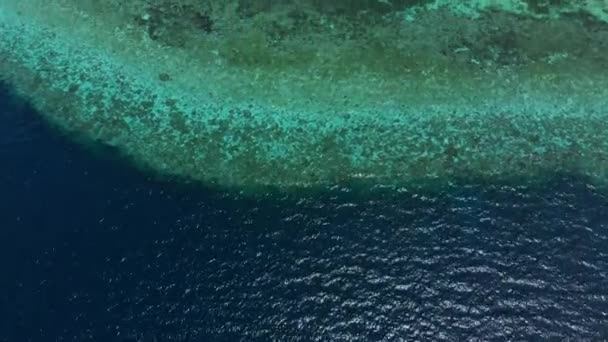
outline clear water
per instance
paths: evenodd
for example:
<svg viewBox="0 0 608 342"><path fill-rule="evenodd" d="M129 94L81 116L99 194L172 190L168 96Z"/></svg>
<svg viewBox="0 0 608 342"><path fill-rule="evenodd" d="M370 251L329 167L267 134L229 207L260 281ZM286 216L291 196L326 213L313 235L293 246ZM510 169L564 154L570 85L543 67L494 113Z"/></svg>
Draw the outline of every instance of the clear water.
<svg viewBox="0 0 608 342"><path fill-rule="evenodd" d="M580 178L558 175L543 185L461 184L431 192L333 188L316 195L290 195L262 194L255 198L150 180L121 162L98 157L51 132L26 106L18 106L5 96L0 99L0 304L0 341L346 341L405 340L409 341L602 340L608 337L608 198Z"/></svg>

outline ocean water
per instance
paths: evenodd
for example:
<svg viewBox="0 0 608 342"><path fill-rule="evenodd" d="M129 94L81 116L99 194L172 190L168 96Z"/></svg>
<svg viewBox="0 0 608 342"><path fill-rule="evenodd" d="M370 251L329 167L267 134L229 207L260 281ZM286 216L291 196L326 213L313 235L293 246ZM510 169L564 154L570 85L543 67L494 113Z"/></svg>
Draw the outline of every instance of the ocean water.
<svg viewBox="0 0 608 342"><path fill-rule="evenodd" d="M253 197L154 180L112 156L114 151L102 149L94 153L73 143L48 128L28 106L10 98L3 89L0 104L0 341L12 341L371 341L601 341L608 338L608 196L576 176L554 175L541 184L523 181L519 184L459 184L433 190L329 188L318 194L290 194L264 193Z"/></svg>

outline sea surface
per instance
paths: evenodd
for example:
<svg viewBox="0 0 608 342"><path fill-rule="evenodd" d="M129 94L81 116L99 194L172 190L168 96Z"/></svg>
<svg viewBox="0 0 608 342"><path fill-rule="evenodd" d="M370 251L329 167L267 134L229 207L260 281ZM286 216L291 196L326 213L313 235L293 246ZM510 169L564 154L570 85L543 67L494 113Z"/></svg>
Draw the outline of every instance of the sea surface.
<svg viewBox="0 0 608 342"><path fill-rule="evenodd" d="M111 148L87 149L52 131L29 106L9 97L5 88L0 93L0 342L53 341L154 342L171 341L602 341L608 339L608 197L584 180L568 175L554 175L541 184L523 181L519 184L464 183L431 190L333 187L316 194L261 193L251 196L152 179L116 157Z"/></svg>

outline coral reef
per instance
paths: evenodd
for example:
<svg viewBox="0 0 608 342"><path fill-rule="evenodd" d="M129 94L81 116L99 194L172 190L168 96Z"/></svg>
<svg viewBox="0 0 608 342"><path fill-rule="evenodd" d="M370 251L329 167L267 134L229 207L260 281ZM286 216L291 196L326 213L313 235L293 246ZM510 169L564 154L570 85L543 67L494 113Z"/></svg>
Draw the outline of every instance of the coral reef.
<svg viewBox="0 0 608 342"><path fill-rule="evenodd" d="M452 5L446 1L364 1L144 0L129 1L95 0L20 1L0 0L0 76L34 104L54 124L79 138L109 144L152 171L225 186L252 187L263 185L308 186L357 181L390 184L409 184L427 179L539 176L550 171L578 172L599 181L608 178L608 143L605 139L608 111L608 26L603 15L605 8L591 7L588 2L544 1L462 1Z"/></svg>

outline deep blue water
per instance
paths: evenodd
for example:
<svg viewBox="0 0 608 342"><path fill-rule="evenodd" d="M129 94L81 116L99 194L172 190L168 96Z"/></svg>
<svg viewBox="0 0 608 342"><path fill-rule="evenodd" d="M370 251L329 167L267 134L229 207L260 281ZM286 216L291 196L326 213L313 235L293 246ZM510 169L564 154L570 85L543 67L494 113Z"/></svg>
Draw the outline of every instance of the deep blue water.
<svg viewBox="0 0 608 342"><path fill-rule="evenodd" d="M292 195L266 194L250 197L152 180L121 162L81 148L46 127L30 108L0 95L0 341L367 341L406 341L603 340L608 336L608 197L577 177L557 176L542 185L458 184L435 192L378 190L356 191L346 188L327 189L323 194Z"/></svg>

